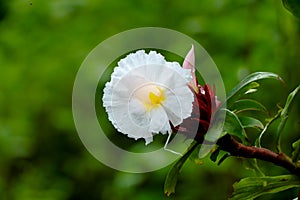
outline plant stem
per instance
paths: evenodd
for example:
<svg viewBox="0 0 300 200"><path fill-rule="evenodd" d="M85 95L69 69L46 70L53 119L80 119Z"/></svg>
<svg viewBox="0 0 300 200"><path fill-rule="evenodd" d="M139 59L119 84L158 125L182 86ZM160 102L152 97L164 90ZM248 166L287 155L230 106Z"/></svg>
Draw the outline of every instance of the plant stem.
<svg viewBox="0 0 300 200"><path fill-rule="evenodd" d="M292 173L297 175L300 176L300 166L293 163L291 158L289 157L285 154L281 152L280 153L276 153L268 149L264 148L260 148L252 146L247 146L241 143L236 140L231 136L228 134L218 140L217 144L219 145L220 149L229 153L233 156L235 156L247 158L254 158L270 162L276 165L283 167L288 170Z"/></svg>

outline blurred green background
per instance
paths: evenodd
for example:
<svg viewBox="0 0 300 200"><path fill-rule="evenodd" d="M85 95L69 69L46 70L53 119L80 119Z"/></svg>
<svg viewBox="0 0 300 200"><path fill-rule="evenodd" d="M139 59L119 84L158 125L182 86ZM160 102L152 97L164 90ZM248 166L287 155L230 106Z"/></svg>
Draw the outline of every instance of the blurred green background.
<svg viewBox="0 0 300 200"><path fill-rule="evenodd" d="M76 73L87 54L100 42L113 35L125 30L138 27L149 26L165 27L179 31L197 40L209 53L219 68L228 92L243 76L256 71L270 71L280 74L286 82L286 87L274 81L264 81L259 93L253 96L262 100L272 113L276 113L276 103L284 104L286 95L299 83L300 62L300 22L285 9L279 0L260 1L256 0L237 1L223 0L194 0L188 1L172 0L108 0L54 0L50 1L28 0L0 0L0 7L0 163L0 200L26 200L45 199L49 200L80 199L110 199L114 200L127 199L166 199L163 192L164 179L169 167L154 172L142 174L130 174L116 171L105 166L90 155L81 142L74 127L71 108L72 88ZM232 191L232 184L243 177L254 175L251 171L245 169L239 159L229 158L220 167L208 160L204 160L204 165L196 165L192 162L187 162L182 171L176 192L170 199L227 199ZM284 149L288 154L291 150L290 143L299 138L299 98L297 98L286 127L283 141L285 145ZM260 162L266 174L285 174L285 170L266 163ZM279 195L276 199L290 199L298 193L294 190L290 190ZM272 131L263 138L266 145L272 148ZM266 195L263 199L274 199L273 195Z"/></svg>

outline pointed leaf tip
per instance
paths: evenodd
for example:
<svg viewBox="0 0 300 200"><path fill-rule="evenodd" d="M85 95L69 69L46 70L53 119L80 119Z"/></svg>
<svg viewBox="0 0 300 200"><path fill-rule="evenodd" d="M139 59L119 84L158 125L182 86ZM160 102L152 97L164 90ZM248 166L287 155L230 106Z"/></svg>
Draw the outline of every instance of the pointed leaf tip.
<svg viewBox="0 0 300 200"><path fill-rule="evenodd" d="M190 50L186 56L183 63L183 68L186 69L190 69L191 71L192 79L189 84L197 93L198 91L197 84L198 86L197 79L195 73L195 59L194 48L193 44Z"/></svg>
<svg viewBox="0 0 300 200"><path fill-rule="evenodd" d="M194 46L192 45L191 49L189 51L186 56L183 64L183 68L188 69L192 69L192 72L196 71L195 70L194 66L195 64Z"/></svg>

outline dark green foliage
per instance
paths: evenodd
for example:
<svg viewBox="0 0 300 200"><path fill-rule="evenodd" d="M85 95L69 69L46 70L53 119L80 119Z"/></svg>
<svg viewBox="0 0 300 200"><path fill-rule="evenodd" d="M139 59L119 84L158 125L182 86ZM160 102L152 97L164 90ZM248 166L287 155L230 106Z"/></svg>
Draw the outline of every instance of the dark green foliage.
<svg viewBox="0 0 300 200"><path fill-rule="evenodd" d="M233 185L235 191L232 196L231 200L251 200L265 194L272 193L276 193L295 187L300 187L300 180L298 176L288 175L280 175L282 176L266 177L249 177L241 180Z"/></svg>
<svg viewBox="0 0 300 200"><path fill-rule="evenodd" d="M282 0L284 7L288 10L294 15L299 18L300 18L300 2L297 0Z"/></svg>

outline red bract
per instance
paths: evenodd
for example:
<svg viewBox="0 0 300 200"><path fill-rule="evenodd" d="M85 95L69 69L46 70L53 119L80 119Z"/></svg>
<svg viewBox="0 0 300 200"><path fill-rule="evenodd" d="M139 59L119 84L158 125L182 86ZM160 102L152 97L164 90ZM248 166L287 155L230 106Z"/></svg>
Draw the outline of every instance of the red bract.
<svg viewBox="0 0 300 200"><path fill-rule="evenodd" d="M211 89L209 85L203 85L205 86L198 85L198 92L194 91L194 89L191 89L193 90L195 99L193 103L193 109L190 117L183 120L182 124L178 126L174 127L172 127L173 131L176 132L183 134L188 138L194 138L197 142L202 142L206 133L207 132L214 113L219 106L220 106L220 102L215 95L215 92Z"/></svg>
<svg viewBox="0 0 300 200"><path fill-rule="evenodd" d="M195 72L195 59L194 46L192 46L190 50L186 56L183 63L183 69L190 69L191 73L192 79L188 85L194 94L194 99L192 112L190 117L184 119L182 123L178 126L172 128L173 132L178 132L184 134L188 138L194 138L196 141L201 142L204 140L204 136L208 130L214 113L221 103L217 98L215 94L215 90L216 89L212 90L209 85L205 84L204 86L198 85L198 81Z"/></svg>

